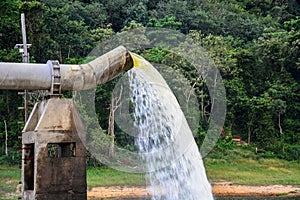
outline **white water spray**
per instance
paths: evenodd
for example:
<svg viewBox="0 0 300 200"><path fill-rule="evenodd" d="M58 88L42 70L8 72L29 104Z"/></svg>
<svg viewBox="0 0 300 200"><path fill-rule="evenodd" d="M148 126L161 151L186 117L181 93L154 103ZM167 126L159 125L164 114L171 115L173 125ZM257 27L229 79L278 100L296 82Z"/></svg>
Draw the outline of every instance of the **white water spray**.
<svg viewBox="0 0 300 200"><path fill-rule="evenodd" d="M134 109L134 124L136 132L136 137L135 142L142 159L146 163L147 179L149 183L148 189L152 192L152 200L209 200L213 198L211 187L207 179L202 159L188 124L182 111L174 95L163 78L155 68L148 62L142 58L133 54L135 68L129 71L130 91L130 96Z"/></svg>

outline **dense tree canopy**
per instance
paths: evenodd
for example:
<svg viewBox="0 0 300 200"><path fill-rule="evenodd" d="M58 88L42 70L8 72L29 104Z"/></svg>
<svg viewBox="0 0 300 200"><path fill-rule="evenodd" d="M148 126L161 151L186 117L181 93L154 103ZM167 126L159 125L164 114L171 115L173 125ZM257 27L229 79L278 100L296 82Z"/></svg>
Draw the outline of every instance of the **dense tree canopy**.
<svg viewBox="0 0 300 200"><path fill-rule="evenodd" d="M191 1L179 0L112 0L43 0L37 1L3 0L0 3L0 62L21 62L21 54L13 47L17 43L21 43L20 13L25 13L28 42L32 44L30 50L31 62L39 62L44 63L50 59L56 59L63 63L80 63L94 47L114 34L137 27L161 27L176 30L201 43L202 47L206 49L220 71L225 85L227 96L227 116L223 132L229 137L238 135L251 144L286 159L299 159L300 155L300 26L300 2L296 0L195 0ZM168 51L167 47L163 43L161 48L148 49L140 52L144 57L151 61L169 65L180 71L194 88L199 102L201 119L199 126L197 141L200 145L207 127L210 104L208 93L203 80L195 79L190 64ZM14 91L0 91L0 157L4 155L5 137L5 122L7 122L9 137L10 158L14 157L20 146L20 134L22 126L18 125L18 121L22 119L22 113L16 109L22 105L22 98ZM97 88L96 104L101 125L104 129L108 128L109 107L113 82ZM130 139L120 130L116 128L116 142L125 146Z"/></svg>

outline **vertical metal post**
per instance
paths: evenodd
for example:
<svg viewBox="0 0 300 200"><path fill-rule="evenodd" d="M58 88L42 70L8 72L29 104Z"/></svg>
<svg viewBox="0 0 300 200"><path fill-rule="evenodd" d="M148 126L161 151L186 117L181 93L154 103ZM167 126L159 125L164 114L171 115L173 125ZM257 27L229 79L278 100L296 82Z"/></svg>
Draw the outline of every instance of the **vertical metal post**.
<svg viewBox="0 0 300 200"><path fill-rule="evenodd" d="M23 48L23 52L22 59L23 63L29 63L29 55L27 47L26 29L25 22L25 15L23 12L21 15L21 26L22 30ZM24 93L24 122L26 125L26 123L28 119L28 90L25 90Z"/></svg>

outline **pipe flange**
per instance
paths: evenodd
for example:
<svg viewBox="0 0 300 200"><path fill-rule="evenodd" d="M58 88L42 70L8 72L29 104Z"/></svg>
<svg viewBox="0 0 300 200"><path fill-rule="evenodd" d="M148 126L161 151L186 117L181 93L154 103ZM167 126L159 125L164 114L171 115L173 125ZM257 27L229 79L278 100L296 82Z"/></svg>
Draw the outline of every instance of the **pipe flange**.
<svg viewBox="0 0 300 200"><path fill-rule="evenodd" d="M61 73L59 61L55 60L50 60L46 63L50 66L51 72L51 88L49 92L48 93L49 98L58 98L62 96L61 91Z"/></svg>

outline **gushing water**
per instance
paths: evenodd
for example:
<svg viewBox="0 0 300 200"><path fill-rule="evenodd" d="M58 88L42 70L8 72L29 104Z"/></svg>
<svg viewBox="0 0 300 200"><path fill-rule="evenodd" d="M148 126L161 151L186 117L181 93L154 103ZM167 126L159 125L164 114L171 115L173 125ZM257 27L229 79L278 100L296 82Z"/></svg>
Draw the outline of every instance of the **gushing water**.
<svg viewBox="0 0 300 200"><path fill-rule="evenodd" d="M207 179L202 159L188 124L181 109L174 95L163 78L155 68L148 62L142 58L133 54L135 68L129 71L130 91L130 97L133 104L134 114L134 125L137 130L135 143L140 153L142 160L146 163L147 177L149 184L149 189L152 194L152 200L208 200L213 198L211 187Z"/></svg>

